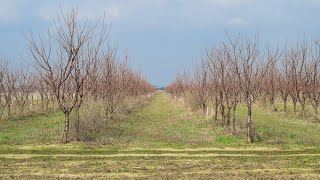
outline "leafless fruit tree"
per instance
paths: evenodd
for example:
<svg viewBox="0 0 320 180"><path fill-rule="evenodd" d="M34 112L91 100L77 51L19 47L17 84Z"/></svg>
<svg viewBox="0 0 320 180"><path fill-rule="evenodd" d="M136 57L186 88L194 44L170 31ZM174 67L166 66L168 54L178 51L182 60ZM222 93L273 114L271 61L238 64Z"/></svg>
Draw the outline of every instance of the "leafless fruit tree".
<svg viewBox="0 0 320 180"><path fill-rule="evenodd" d="M46 36L39 35L39 38L35 38L33 34L30 34L29 39L29 47L34 59L34 66L41 77L53 93L58 103L61 110L65 115L65 126L62 140L63 144L69 141L70 115L75 106L76 109L80 108L84 94L83 87L92 63L96 58L102 44L106 39L107 31L108 27L103 18L96 22L92 22L88 20L83 21L79 19L78 11L74 9L69 14L65 14L61 11L54 23L54 27L49 29Z"/></svg>

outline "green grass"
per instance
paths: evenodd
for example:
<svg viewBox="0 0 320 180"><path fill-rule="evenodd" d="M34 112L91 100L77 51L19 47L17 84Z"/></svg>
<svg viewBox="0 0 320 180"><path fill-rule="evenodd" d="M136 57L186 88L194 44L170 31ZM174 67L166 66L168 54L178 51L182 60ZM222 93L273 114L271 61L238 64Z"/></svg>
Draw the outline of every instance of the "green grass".
<svg viewBox="0 0 320 180"><path fill-rule="evenodd" d="M102 147L69 144L67 145L39 145L35 146L17 145L1 145L0 164L0 178L39 179L74 178L97 179L95 178L108 179L118 179L116 178L129 179L136 178L141 179L146 178L175 179L179 178L186 179L193 179L197 178L204 179L216 178L223 179L289 179L303 179L307 178L316 179L320 178L320 149L283 150L277 149L241 149L237 148L231 149L190 149L174 150L170 149L166 150L135 149L119 150Z"/></svg>
<svg viewBox="0 0 320 180"><path fill-rule="evenodd" d="M211 120L205 118L198 114L192 112L188 112L183 106L179 105L165 93L156 93L151 103L140 111L131 115L126 122L119 124L123 131L123 132L119 138L113 141L114 144L123 145L127 147L156 147L160 148L171 147L183 148L190 147L198 147L223 146L227 144L239 145L245 143L244 138L240 136L235 137L231 140L225 141L217 141L217 137L224 137L228 132L218 127L212 128Z"/></svg>
<svg viewBox="0 0 320 180"><path fill-rule="evenodd" d="M0 121L0 144L28 144L49 143L58 143L61 137L60 135L62 131L62 126L64 123L64 117L62 113L57 113L53 114L40 114L32 116L21 117L13 119L5 120Z"/></svg>
<svg viewBox="0 0 320 180"><path fill-rule="evenodd" d="M218 142L226 144L231 144L236 142L237 141L237 137L235 136L229 135L225 135L227 136L219 136L215 138L215 141Z"/></svg>
<svg viewBox="0 0 320 180"><path fill-rule="evenodd" d="M293 116L295 115L292 113L285 113L281 111L276 112L272 112L256 105L253 110L253 125L255 130L256 136L255 138L256 144L262 145L269 144L279 145L300 146L314 146L312 145L320 146L320 124L312 122L312 117L303 117L300 115ZM240 105L237 110L237 115L238 123L241 122L244 124L246 117L246 108ZM289 111L291 110L289 106Z"/></svg>

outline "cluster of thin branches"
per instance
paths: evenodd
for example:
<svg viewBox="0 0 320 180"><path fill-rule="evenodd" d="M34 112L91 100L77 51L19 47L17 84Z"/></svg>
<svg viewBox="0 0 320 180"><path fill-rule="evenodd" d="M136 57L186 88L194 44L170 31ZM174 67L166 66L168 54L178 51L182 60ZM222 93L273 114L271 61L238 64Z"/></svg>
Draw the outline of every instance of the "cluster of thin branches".
<svg viewBox="0 0 320 180"><path fill-rule="evenodd" d="M23 66L18 66L18 68L12 68L9 62L5 59L0 59L0 120L6 115L7 118L12 118L19 115L20 116L25 115L29 113L34 109L32 105L39 101L36 94L34 94L36 87L36 78L29 73L27 67Z"/></svg>
<svg viewBox="0 0 320 180"><path fill-rule="evenodd" d="M249 142L253 142L254 138L254 134L252 126L252 113L253 105L257 100L269 100L274 112L278 110L275 103L276 99L283 100L283 111L287 113L287 101L290 100L293 104L293 114L297 113L296 105L299 103L301 107L303 116L305 116L307 104L311 104L317 118L320 99L320 78L319 73L320 53L320 46L319 41L315 40L310 41L306 40L299 41L290 47L285 46L281 48L278 46L274 47L267 45L264 47L257 36L249 37L242 34L232 37L228 34L228 40L219 44L214 48L206 50L202 58L201 64L187 73L178 74L175 80L167 87L167 91L176 96L182 96L191 95L198 106L202 108L204 114L208 115L208 108L211 104L214 110L213 117L216 122L219 118L222 127L228 127L235 135L236 131L236 110L240 101L247 106L247 118L246 122L247 136Z"/></svg>

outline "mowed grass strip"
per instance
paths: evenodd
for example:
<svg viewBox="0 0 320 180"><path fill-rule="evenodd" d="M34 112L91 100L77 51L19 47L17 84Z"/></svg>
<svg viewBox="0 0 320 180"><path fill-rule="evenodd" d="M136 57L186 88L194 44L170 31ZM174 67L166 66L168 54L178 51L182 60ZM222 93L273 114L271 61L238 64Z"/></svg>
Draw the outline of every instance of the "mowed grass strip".
<svg viewBox="0 0 320 180"><path fill-rule="evenodd" d="M22 155L18 158L6 157L0 157L1 162L0 171L0 178L32 178L36 179L51 178L117 178L190 178L230 178L234 179L261 178L274 178L278 179L289 178L319 178L320 169L319 168L320 156L222 156L176 156L172 157L168 156L133 156L128 154L127 156L110 157L102 156L84 156L80 155L68 156L34 156L30 157Z"/></svg>
<svg viewBox="0 0 320 180"><path fill-rule="evenodd" d="M37 145L33 146L29 145L0 145L0 155L17 155L21 154L48 155L95 155L100 156L106 155L129 154L140 154L141 156L150 154L154 155L171 154L178 154L196 155L209 154L222 154L239 155L243 154L268 155L283 155L290 154L288 155L310 154L310 155L315 154L315 155L320 154L320 149L315 147L303 148L294 148L286 149L288 148L266 147L237 148L227 147L229 148L192 148L180 149L168 148L152 149L133 148L123 149L117 148L110 146L88 146L80 144L74 145Z"/></svg>

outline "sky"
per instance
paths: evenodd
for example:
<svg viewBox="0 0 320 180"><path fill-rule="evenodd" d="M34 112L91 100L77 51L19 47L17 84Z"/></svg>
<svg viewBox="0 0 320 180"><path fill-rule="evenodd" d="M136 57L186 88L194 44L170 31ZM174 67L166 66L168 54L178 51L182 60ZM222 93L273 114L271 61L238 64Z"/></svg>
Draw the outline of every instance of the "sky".
<svg viewBox="0 0 320 180"><path fill-rule="evenodd" d="M40 33L45 31L56 16L60 7L66 12L73 8L77 8L81 17L96 19L106 14L108 22L112 23L109 42L118 48L120 53L128 53L132 67L141 72L153 85L165 86L173 80L177 72L194 65L199 61L205 48L209 48L226 39L226 31L233 33L258 34L262 41L270 43L283 43L289 40L294 40L305 35L309 37L320 37L320 0L89 0L0 0L0 57L18 62L28 53L26 35L30 32Z"/></svg>

